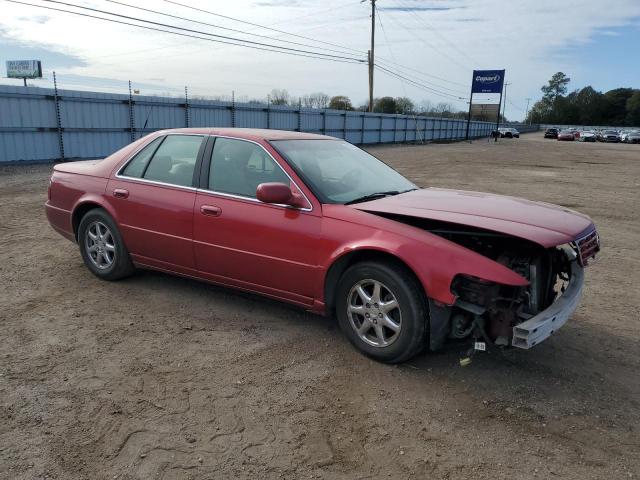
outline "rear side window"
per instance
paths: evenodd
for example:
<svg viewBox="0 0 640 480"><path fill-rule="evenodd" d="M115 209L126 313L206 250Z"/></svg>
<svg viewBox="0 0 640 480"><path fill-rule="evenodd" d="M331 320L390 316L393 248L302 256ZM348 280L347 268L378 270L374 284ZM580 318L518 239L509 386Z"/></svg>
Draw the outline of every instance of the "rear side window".
<svg viewBox="0 0 640 480"><path fill-rule="evenodd" d="M203 140L203 136L183 135L168 135L155 152L151 160L143 174L143 178L146 179L181 186L192 186L193 182L193 176L199 150Z"/></svg>
<svg viewBox="0 0 640 480"><path fill-rule="evenodd" d="M256 198L256 189L260 183L275 182L291 185L289 178L280 167L263 148L253 143L241 140L222 138L216 138L212 155L208 186L209 190L252 198Z"/></svg>
<svg viewBox="0 0 640 480"><path fill-rule="evenodd" d="M128 164L123 171L121 175L137 178L141 178L147 165L149 160L164 137L159 137L151 142L139 152Z"/></svg>

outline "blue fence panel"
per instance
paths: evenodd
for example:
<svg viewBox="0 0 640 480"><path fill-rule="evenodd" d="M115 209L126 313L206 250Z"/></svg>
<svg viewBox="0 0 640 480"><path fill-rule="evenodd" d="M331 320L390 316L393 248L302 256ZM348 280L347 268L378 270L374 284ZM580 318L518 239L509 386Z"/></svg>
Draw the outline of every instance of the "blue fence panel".
<svg viewBox="0 0 640 480"><path fill-rule="evenodd" d="M62 158L61 142L64 150L64 159L100 158L106 156L137 138L158 129L193 127L232 127L265 128L319 133L345 139L355 144L444 141L464 139L466 135L466 120L435 118L411 115L398 115L352 111L348 112L328 109L312 109L287 106L177 98L62 90L58 92L57 104L54 90L49 88L0 86L0 162L21 161L54 161ZM470 138L487 137L495 127L494 122L473 122L469 125ZM515 126L522 132L538 130L538 126Z"/></svg>

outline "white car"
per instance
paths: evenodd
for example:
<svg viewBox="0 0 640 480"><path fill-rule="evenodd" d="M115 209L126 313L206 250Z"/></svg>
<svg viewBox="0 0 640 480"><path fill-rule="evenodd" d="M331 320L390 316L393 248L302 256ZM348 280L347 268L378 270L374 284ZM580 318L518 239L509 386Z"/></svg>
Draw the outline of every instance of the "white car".
<svg viewBox="0 0 640 480"><path fill-rule="evenodd" d="M498 129L501 138L519 138L520 133L519 132L519 131L514 128L500 128Z"/></svg>
<svg viewBox="0 0 640 480"><path fill-rule="evenodd" d="M597 136L596 132L590 131L582 131L584 132L580 132L580 136L578 138L579 141L584 142L596 142L597 138Z"/></svg>
<svg viewBox="0 0 640 480"><path fill-rule="evenodd" d="M626 132L621 135L621 141L625 143L640 143L640 130L633 130L635 131L630 131Z"/></svg>

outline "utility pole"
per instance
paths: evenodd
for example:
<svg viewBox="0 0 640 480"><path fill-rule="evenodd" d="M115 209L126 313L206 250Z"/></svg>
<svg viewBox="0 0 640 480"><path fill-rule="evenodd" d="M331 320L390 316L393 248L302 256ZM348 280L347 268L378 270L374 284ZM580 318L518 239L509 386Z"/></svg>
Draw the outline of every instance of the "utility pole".
<svg viewBox="0 0 640 480"><path fill-rule="evenodd" d="M369 112L373 112L373 97L374 75L374 58L375 36L375 6L376 0L371 0L371 45L368 54L369 78Z"/></svg>
<svg viewBox="0 0 640 480"><path fill-rule="evenodd" d="M531 98L526 98L527 102L527 104L525 116L525 123L528 116L529 106L529 105ZM531 124L531 122L528 123Z"/></svg>
<svg viewBox="0 0 640 480"><path fill-rule="evenodd" d="M511 85L511 83L506 83L505 81L504 88L504 102L503 106L502 119L503 123L506 123L504 113L505 115L507 96L507 86Z"/></svg>

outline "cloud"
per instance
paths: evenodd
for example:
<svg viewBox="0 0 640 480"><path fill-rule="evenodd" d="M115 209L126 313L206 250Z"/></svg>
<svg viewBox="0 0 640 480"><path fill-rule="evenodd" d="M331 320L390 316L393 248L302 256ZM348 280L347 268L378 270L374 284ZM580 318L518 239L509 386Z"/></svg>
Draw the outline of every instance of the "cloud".
<svg viewBox="0 0 640 480"><path fill-rule="evenodd" d="M37 23L39 24L43 24L47 22L47 21L51 18L45 15L35 15L37 16L27 17L20 17L19 19L20 21Z"/></svg>
<svg viewBox="0 0 640 480"><path fill-rule="evenodd" d="M466 8L461 6L459 7L438 7L416 6L406 6L404 7L396 6L394 7L378 7L377 10L382 11L393 11L410 12L414 11L418 12L429 11L446 11L458 9L462 9Z"/></svg>
<svg viewBox="0 0 640 480"><path fill-rule="evenodd" d="M559 69L574 77L579 71L583 78L598 69L600 61L572 54L575 48L603 38L615 39L625 25L638 27L640 18L640 2L636 0L616 0L616 8L602 8L602 0L583 0L577 9L573 3L548 0L509 2L502 0L390 0L379 3L379 17L385 29L377 28L376 59L388 67L392 61L408 68L395 70L435 89L466 97L473 69L506 68L510 99L516 104L527 103L521 99L538 96L540 86ZM42 58L45 68L54 66L61 79L74 74L74 82L87 78L131 80L157 88L180 90L186 84L194 95L220 95L236 90L236 95L264 96L273 88L286 88L294 96L316 91L349 95L357 105L367 98L367 65L353 65L259 51L182 37L8 3L0 17L1 53L3 57ZM237 0L233 2L193 0L197 7L328 42L309 47L289 44L290 47L365 58L369 45L369 23L370 4L339 0L298 0L292 3L281 0ZM196 29L272 43L284 40L310 44L314 42L195 12L183 7L149 0L139 0L136 5L273 38L265 39L198 25ZM426 98L434 103L449 100L379 72L375 76L375 95L409 96L418 101ZM117 11L161 22L189 26L186 22L114 6ZM521 115L508 103L507 116ZM457 108L465 108L464 101L458 101ZM13 50L16 45L28 50Z"/></svg>

